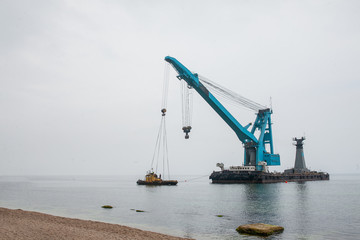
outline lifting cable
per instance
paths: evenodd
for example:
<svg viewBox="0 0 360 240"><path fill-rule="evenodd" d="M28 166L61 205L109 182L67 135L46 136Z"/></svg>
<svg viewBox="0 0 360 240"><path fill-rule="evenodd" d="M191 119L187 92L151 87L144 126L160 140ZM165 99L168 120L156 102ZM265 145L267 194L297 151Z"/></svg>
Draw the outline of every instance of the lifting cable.
<svg viewBox="0 0 360 240"><path fill-rule="evenodd" d="M186 135L185 134L185 139L188 139L189 137L188 133L190 132L191 128L192 117L193 103L193 89L185 82L187 81L182 80L181 83L181 95L182 101L181 99L182 107L182 129Z"/></svg>
<svg viewBox="0 0 360 240"><path fill-rule="evenodd" d="M168 177L170 179L169 163L168 154L167 136L166 129L166 123L165 119L167 108L166 110L167 104L168 93L169 79L169 64L165 62L164 75L163 88L161 108L161 120L159 130L156 141L155 148L151 164L151 171L155 170L154 169L154 163L156 164L155 171L156 172L158 172L159 165L159 161L162 160L162 171L164 178L165 176L165 169L167 165L167 169Z"/></svg>
<svg viewBox="0 0 360 240"><path fill-rule="evenodd" d="M254 111L258 112L259 110L266 109L267 107L257 103L238 94L202 76L198 75L200 80L207 88L211 89L215 96L216 95L222 97L232 103L234 103L239 106L239 105L245 107Z"/></svg>

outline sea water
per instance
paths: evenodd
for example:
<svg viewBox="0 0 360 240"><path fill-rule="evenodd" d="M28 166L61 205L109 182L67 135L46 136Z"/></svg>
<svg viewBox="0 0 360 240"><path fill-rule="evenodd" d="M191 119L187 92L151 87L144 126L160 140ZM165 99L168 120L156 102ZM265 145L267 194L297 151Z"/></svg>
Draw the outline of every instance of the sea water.
<svg viewBox="0 0 360 240"><path fill-rule="evenodd" d="M176 177L179 181L178 186L137 186L136 182L140 176L55 176L0 177L0 207L36 211L61 216L114 223L177 236L199 239L263 239L263 238L239 234L235 230L239 225L253 223L264 223L284 226L285 232L272 236L265 239L358 239L360 227L360 175L330 175L331 181L318 181L298 183L246 184L212 184L207 177L191 176L180 176ZM114 209L102 209L101 205L112 205ZM145 212L136 212L140 210Z"/></svg>

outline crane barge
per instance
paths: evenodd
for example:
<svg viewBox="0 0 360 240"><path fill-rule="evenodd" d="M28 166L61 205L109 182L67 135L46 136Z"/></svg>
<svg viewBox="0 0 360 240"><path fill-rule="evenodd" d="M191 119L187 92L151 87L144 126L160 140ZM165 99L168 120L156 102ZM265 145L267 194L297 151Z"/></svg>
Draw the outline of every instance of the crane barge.
<svg viewBox="0 0 360 240"><path fill-rule="evenodd" d="M221 168L221 171L214 171L209 177L213 183L265 183L270 182L293 181L322 180L329 180L329 174L320 172L310 171L286 171L283 173L270 173L267 166L280 166L280 155L275 153L273 144L271 115L273 114L272 109L263 106L245 98L241 99L248 107L256 111L256 118L254 122L244 126L239 123L235 118L220 102L210 91L204 84L208 82L196 73L192 72L176 59L172 57L168 56L164 58L178 73L177 79L186 81L188 88L193 88L211 107L225 122L235 133L244 146L244 161L243 166L233 166L226 170L221 162L216 165ZM188 139L188 134L190 131L191 127L182 128L186 134L185 138Z"/></svg>

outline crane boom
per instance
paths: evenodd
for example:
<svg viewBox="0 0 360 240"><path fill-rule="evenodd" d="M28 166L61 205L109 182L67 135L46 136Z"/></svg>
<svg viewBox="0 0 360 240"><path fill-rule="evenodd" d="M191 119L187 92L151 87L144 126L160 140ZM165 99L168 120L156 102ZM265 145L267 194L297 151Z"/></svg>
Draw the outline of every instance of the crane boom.
<svg viewBox="0 0 360 240"><path fill-rule="evenodd" d="M256 143L259 141L231 115L227 110L209 91L199 80L198 75L191 72L183 65L179 61L174 58L168 56L164 59L168 62L175 68L179 75L176 77L180 80L182 79L186 81L188 85L195 89L201 96L219 115L227 124L231 127L238 137L240 141L244 143L248 141L252 141Z"/></svg>
<svg viewBox="0 0 360 240"><path fill-rule="evenodd" d="M273 112L269 109L262 109L257 113L257 117L253 125L251 132L247 130L247 127L242 126L230 113L216 98L199 80L198 74L193 73L189 70L175 58L168 56L164 60L172 65L179 75L176 77L180 80L186 81L188 85L196 90L200 95L230 127L235 133L239 139L244 145L245 150L244 165L249 166L256 166L260 171L262 167L258 162L266 162L267 165L280 165L280 158L278 154L273 154L272 132L271 127L271 120L270 116ZM260 131L259 137L257 139L254 134L256 130ZM266 151L265 145L270 145L270 153Z"/></svg>

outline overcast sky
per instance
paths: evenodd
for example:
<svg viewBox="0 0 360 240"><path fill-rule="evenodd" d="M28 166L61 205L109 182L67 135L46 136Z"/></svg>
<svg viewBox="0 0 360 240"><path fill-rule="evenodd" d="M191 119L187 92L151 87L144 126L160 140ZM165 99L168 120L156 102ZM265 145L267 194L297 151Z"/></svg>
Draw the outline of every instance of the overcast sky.
<svg viewBox="0 0 360 240"><path fill-rule="evenodd" d="M160 112L164 71L164 57L168 55L175 57L192 71L200 74L260 104L268 105L271 96L273 111L273 134L276 152L280 154L282 166L270 168L277 171L293 167L295 154L292 138L306 135L304 150L306 163L312 170L321 170L333 173L360 173L359 143L360 59L360 2L356 0L242 1L221 0L217 1L154 0L104 1L32 1L0 0L0 175L67 174L135 174L142 177L150 166L161 116ZM226 166L243 164L243 146L233 132L209 106L196 94L194 98L193 122L189 140L185 140L181 128L180 82L175 78L175 71L171 68L167 122L170 168L171 174L211 174L217 162L223 162ZM233 112L241 124L245 125L256 117L252 111L238 109Z"/></svg>

